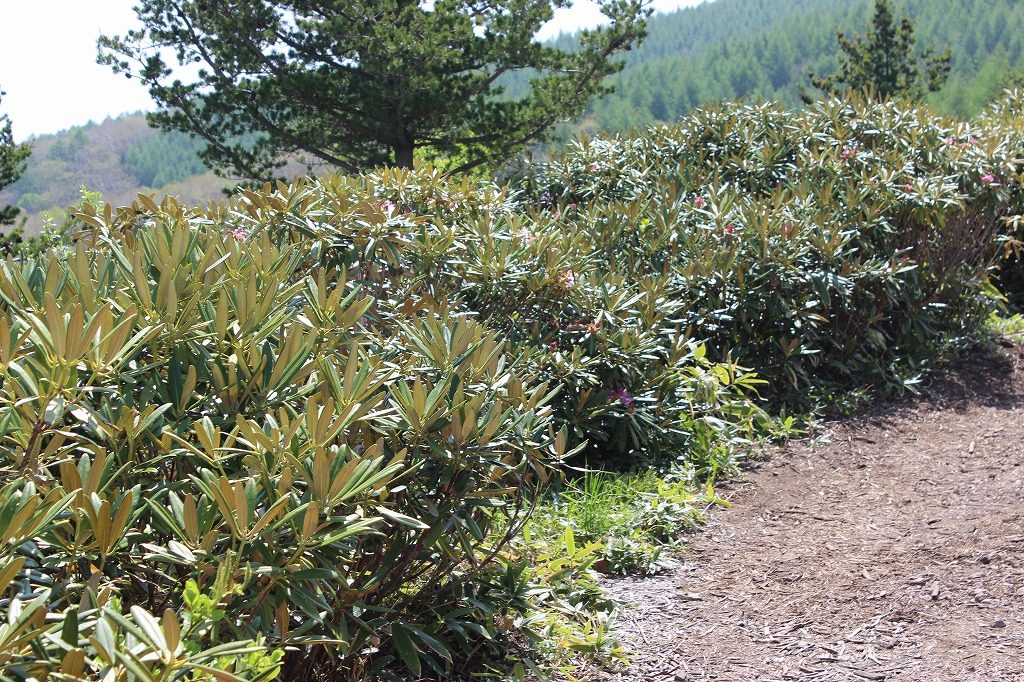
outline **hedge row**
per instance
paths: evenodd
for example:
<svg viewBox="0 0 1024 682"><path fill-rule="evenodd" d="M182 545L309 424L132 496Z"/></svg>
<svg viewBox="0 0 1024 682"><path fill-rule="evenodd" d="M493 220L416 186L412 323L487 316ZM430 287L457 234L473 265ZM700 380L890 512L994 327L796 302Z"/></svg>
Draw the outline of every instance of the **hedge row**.
<svg viewBox="0 0 1024 682"><path fill-rule="evenodd" d="M215 679L410 679L424 674L447 675L523 640L518 616L554 590L534 590L511 544L538 491L567 457L635 465L670 456L709 473L729 464L734 450L769 426L769 413L870 383L881 389L906 385L938 348L970 332L991 306L989 275L1012 244L1020 205L1020 99L1009 99L978 123L957 123L894 104L823 103L800 113L765 105L702 110L676 126L629 137L582 141L552 163L530 167L504 185L449 181L430 169L333 176L242 192L224 204L198 210L142 197L131 207L82 205L75 242L34 258L0 264L0 535L0 580L7 623L0 627L0 671L6 678Z"/></svg>

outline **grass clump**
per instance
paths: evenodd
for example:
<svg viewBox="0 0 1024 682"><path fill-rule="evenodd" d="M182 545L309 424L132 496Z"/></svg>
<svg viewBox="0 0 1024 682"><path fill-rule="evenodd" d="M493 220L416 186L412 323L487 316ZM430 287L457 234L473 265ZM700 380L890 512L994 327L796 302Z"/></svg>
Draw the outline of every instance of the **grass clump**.
<svg viewBox="0 0 1024 682"><path fill-rule="evenodd" d="M1024 314L1020 313L1016 313L1009 315L1001 315L994 312L987 321L985 329L988 333L1003 336L1019 342L1024 340Z"/></svg>
<svg viewBox="0 0 1024 682"><path fill-rule="evenodd" d="M558 537L568 531L581 542L596 543L597 558L593 563L593 569L606 574L649 573L657 571L666 565L665 551L679 546L685 531L695 528L701 522L706 505L720 502L710 491L710 486L697 493L691 476L675 475L660 475L652 471L634 473L592 472L572 480L562 490L547 497L540 506L528 525L529 532L539 536Z"/></svg>

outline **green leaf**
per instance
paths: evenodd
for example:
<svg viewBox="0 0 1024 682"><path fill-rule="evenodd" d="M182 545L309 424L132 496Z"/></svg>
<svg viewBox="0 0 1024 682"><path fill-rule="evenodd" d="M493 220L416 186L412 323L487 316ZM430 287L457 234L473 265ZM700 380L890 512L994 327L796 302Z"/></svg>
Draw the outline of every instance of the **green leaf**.
<svg viewBox="0 0 1024 682"><path fill-rule="evenodd" d="M410 671L418 677L421 673L421 664L418 651L414 645L408 631L401 625L396 623L392 625L392 641L402 660Z"/></svg>
<svg viewBox="0 0 1024 682"><path fill-rule="evenodd" d="M377 512L386 519L396 524L419 530L430 530L431 526L419 520L381 506L375 508Z"/></svg>

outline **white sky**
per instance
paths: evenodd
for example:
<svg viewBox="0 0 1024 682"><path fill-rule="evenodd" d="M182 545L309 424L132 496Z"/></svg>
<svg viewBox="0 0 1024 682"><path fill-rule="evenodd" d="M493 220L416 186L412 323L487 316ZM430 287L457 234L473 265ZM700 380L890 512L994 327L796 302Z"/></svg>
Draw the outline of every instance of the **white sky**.
<svg viewBox="0 0 1024 682"><path fill-rule="evenodd" d="M122 76L115 76L108 67L96 64L96 39L100 33L122 34L135 25L134 0L0 0L0 89L6 93L0 105L0 114L7 113L12 121L15 139L21 141L32 135L49 133L126 112L152 108L153 104L144 88ZM544 38L597 24L603 16L590 0L577 0L572 10L560 10L538 36ZM659 12L699 4L703 0L654 0L653 5Z"/></svg>

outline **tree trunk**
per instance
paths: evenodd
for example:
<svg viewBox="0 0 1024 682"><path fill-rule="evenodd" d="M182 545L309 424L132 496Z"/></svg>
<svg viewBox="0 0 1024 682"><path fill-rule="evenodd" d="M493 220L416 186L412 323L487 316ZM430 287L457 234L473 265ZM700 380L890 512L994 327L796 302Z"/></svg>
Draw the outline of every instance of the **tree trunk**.
<svg viewBox="0 0 1024 682"><path fill-rule="evenodd" d="M395 165L402 168L411 169L413 168L414 151L414 146L410 144L408 145L401 145L393 147L394 153Z"/></svg>

